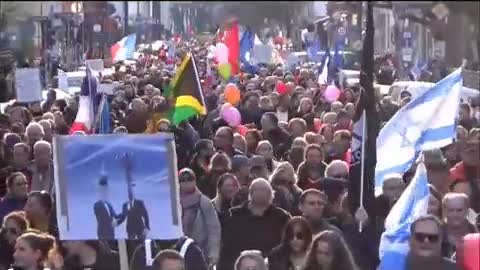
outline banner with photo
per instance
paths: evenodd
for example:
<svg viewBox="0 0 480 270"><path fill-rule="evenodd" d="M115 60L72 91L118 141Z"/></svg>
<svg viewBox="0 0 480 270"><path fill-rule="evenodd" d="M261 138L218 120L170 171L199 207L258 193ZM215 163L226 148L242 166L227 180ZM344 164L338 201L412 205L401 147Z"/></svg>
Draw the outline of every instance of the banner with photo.
<svg viewBox="0 0 480 270"><path fill-rule="evenodd" d="M106 135L72 136L56 136L53 143L54 151L57 218L61 240L110 240L176 239L183 236L179 202L175 145L173 135L167 134L145 135L129 135L110 134Z"/></svg>

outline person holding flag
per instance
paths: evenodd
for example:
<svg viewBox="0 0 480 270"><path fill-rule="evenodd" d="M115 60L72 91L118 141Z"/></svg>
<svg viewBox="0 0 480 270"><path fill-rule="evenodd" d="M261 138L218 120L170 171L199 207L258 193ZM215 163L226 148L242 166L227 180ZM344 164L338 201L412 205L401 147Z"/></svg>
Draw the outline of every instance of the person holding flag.
<svg viewBox="0 0 480 270"><path fill-rule="evenodd" d="M374 60L373 56L374 52L374 32L373 11L372 2L367 2L367 12L366 35L364 40L360 80L361 94L357 104L353 120L352 145L351 143L352 159L352 164L350 168L350 178L348 190L348 200L350 212L355 218L358 224L357 228L358 232L352 232L352 238L349 240L357 247L353 251L358 262L363 268L368 269L374 268L377 262L373 260L377 251L377 244L371 240L378 238L377 233L376 218L374 190L373 180L377 161L376 148L376 140L380 126L379 114L376 108L376 99L373 86Z"/></svg>
<svg viewBox="0 0 480 270"><path fill-rule="evenodd" d="M430 193L428 183L427 171L422 157L416 171L414 178L391 210L385 222L385 231L382 235L379 250L380 265L377 270L404 270L429 269L441 269L452 270L457 268L454 262L442 257L443 224L437 217L431 215L427 215Z"/></svg>

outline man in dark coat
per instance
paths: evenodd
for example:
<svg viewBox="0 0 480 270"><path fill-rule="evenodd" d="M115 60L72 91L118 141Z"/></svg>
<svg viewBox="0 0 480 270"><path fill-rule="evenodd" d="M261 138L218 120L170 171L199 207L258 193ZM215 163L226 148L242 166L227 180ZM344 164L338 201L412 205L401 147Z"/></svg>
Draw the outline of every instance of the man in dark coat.
<svg viewBox="0 0 480 270"><path fill-rule="evenodd" d="M185 260L185 270L208 270L207 264L204 257L202 252L198 245L190 238L186 237L182 237L177 240L169 241L159 240L150 242L152 259L154 258L157 253L165 249L173 249L181 253ZM155 270L151 265L152 261L147 261L145 247L145 243L141 243L141 244L137 246L132 256L129 269L132 270Z"/></svg>
<svg viewBox="0 0 480 270"><path fill-rule="evenodd" d="M249 189L251 200L239 206L231 208L223 226L222 240L223 244L220 254L220 260L217 266L217 270L231 270L235 261L242 251L247 250L260 250L265 256L269 254L272 249L280 243L283 228L290 218L290 215L285 211L277 207L272 205L273 195L273 191L268 180L259 178L253 181Z"/></svg>
<svg viewBox="0 0 480 270"><path fill-rule="evenodd" d="M99 182L99 186L101 199L96 202L93 207L97 222L97 235L99 240L111 240L115 239L115 235L114 228L121 223L121 215L116 214L114 209L110 202L108 202L108 179L106 176L102 176Z"/></svg>
<svg viewBox="0 0 480 270"><path fill-rule="evenodd" d="M132 200L123 204L123 209L122 213L127 220L126 223L126 228L128 236L128 239L145 239L147 231L151 230L150 229L148 213L143 200L139 200L132 197Z"/></svg>

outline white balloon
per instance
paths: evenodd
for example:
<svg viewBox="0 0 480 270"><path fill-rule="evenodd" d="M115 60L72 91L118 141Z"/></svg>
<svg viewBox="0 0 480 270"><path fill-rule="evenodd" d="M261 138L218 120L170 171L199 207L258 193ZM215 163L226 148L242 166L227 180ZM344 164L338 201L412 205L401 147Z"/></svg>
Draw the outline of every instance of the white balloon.
<svg viewBox="0 0 480 270"><path fill-rule="evenodd" d="M218 43L216 46L215 53L215 57L218 63L221 64L228 63L228 49L226 45L222 43Z"/></svg>

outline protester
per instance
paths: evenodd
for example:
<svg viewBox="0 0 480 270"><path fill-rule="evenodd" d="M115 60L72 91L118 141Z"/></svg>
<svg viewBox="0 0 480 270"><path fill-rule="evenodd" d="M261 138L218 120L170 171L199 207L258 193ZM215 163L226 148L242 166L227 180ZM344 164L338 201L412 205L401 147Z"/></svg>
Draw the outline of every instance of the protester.
<svg viewBox="0 0 480 270"><path fill-rule="evenodd" d="M264 261L264 260L260 251L256 250L244 250L246 251L242 251L242 252L238 258L235 263L235 270L251 270L249 269L258 270L267 270L267 266Z"/></svg>
<svg viewBox="0 0 480 270"><path fill-rule="evenodd" d="M306 255L312 241L312 233L308 223L301 217L293 217L285 226L282 238L282 243L273 249L268 257L269 266L269 270L279 270L302 269L304 268L306 261Z"/></svg>
<svg viewBox="0 0 480 270"><path fill-rule="evenodd" d="M51 196L47 192L43 191L32 191L28 196L28 198L24 208L26 216L32 228L44 233L50 233L55 236L58 236L58 229L55 221L52 217L53 209L53 202Z"/></svg>
<svg viewBox="0 0 480 270"><path fill-rule="evenodd" d="M272 205L273 195L273 191L270 184L267 180L259 178L253 181L249 190L249 201L240 206L230 209L230 215L225 222L223 227L224 233L224 239L223 239L219 265L216 266L219 270L232 268L236 259L243 250L254 249L260 250L265 256L277 245L280 243L281 236L284 226L288 221L290 217L288 213L281 209Z"/></svg>
<svg viewBox="0 0 480 270"><path fill-rule="evenodd" d="M333 269L344 270L353 270L357 269L350 251L341 234L329 230L327 230L320 233L313 239L312 246L308 254L304 270L314 270L318 269L327 270Z"/></svg>
<svg viewBox="0 0 480 270"><path fill-rule="evenodd" d="M120 267L118 254L107 247L103 242L95 241L66 241L62 243L63 247L67 250L67 254L65 256L63 268L68 269L77 270L88 268L95 270L119 269Z"/></svg>
<svg viewBox="0 0 480 270"><path fill-rule="evenodd" d="M32 172L32 176L31 191L39 191L44 190L50 193L50 194L54 194L53 162L51 158L52 154L51 144L45 141L41 140L35 143L33 149L33 153L34 159L32 164L28 168Z"/></svg>
<svg viewBox="0 0 480 270"><path fill-rule="evenodd" d="M208 266L206 261L200 248L193 239L184 236L179 239L171 241L166 241L158 240L150 242L151 254L155 255L164 250L172 250L181 253L185 263L185 270L207 270ZM136 247L135 251L133 252L129 267L130 270L155 270L152 264L149 265L146 260L145 242Z"/></svg>
<svg viewBox="0 0 480 270"><path fill-rule="evenodd" d="M181 170L179 174L182 214L182 220L183 230L185 234L193 239L198 243L208 262L212 266L218 262L219 256L220 238L221 230L219 220L213 205L207 197L200 192L196 185L196 178L193 171L187 168Z"/></svg>
<svg viewBox="0 0 480 270"><path fill-rule="evenodd" d="M442 235L442 229L443 229L441 221L437 217L427 215L419 218L414 221L411 226L410 251L407 260L406 270L413 270L429 268L434 269L443 269L450 270L457 269L456 265L448 259L442 257L441 250L441 244L444 239Z"/></svg>
<svg viewBox="0 0 480 270"><path fill-rule="evenodd" d="M26 177L21 172L12 173L6 180L7 193L0 201L0 220L2 220L5 216L14 211L23 210L24 207L27 200L28 190L28 183Z"/></svg>
<svg viewBox="0 0 480 270"><path fill-rule="evenodd" d="M325 170L327 165L324 162L324 154L323 150L320 146L315 144L310 144L305 150L305 161L299 165L298 170L298 185L302 190L306 190L312 188L318 188L319 181L324 175Z"/></svg>
<svg viewBox="0 0 480 270"><path fill-rule="evenodd" d="M2 220L2 228L0 232L0 269L6 269L14 263L14 259L13 255L15 250L15 244L19 236L26 232L29 228L29 224L25 217L24 212L12 212L6 216Z"/></svg>
<svg viewBox="0 0 480 270"><path fill-rule="evenodd" d="M217 195L212 201L213 204L216 210L219 215L228 211L231 207L231 202L235 193L239 190L239 183L235 175L227 173L220 176L218 180L217 187Z"/></svg>
<svg viewBox="0 0 480 270"><path fill-rule="evenodd" d="M303 192L300 197L300 201L299 208L301 212L303 217L308 221L314 235L326 230L332 230L341 233L338 228L330 224L325 220L323 216L323 212L327 203L327 196L322 192L316 189L308 189Z"/></svg>
<svg viewBox="0 0 480 270"><path fill-rule="evenodd" d="M470 222L467 218L469 207L469 202L468 198L465 194L447 193L444 197L442 203L442 212L443 212L446 225L446 234L445 238L444 255L449 258L455 253L457 245L466 234L473 233L477 232L475 225Z"/></svg>
<svg viewBox="0 0 480 270"><path fill-rule="evenodd" d="M300 214L298 209L299 201L302 191L297 185L297 176L292 166L287 162L281 162L277 167L271 175L269 180L275 192L274 205L275 205L285 210L293 216Z"/></svg>
<svg viewBox="0 0 480 270"><path fill-rule="evenodd" d="M173 250L164 250L157 254L157 255L154 260L154 269L157 270L182 270L186 269L185 266L185 262L182 256L177 252Z"/></svg>
<svg viewBox="0 0 480 270"><path fill-rule="evenodd" d="M42 270L47 269L50 264L50 260L53 252L55 252L55 238L47 234L39 232L28 232L23 234L16 240L14 256L14 266L19 267L23 269Z"/></svg>

